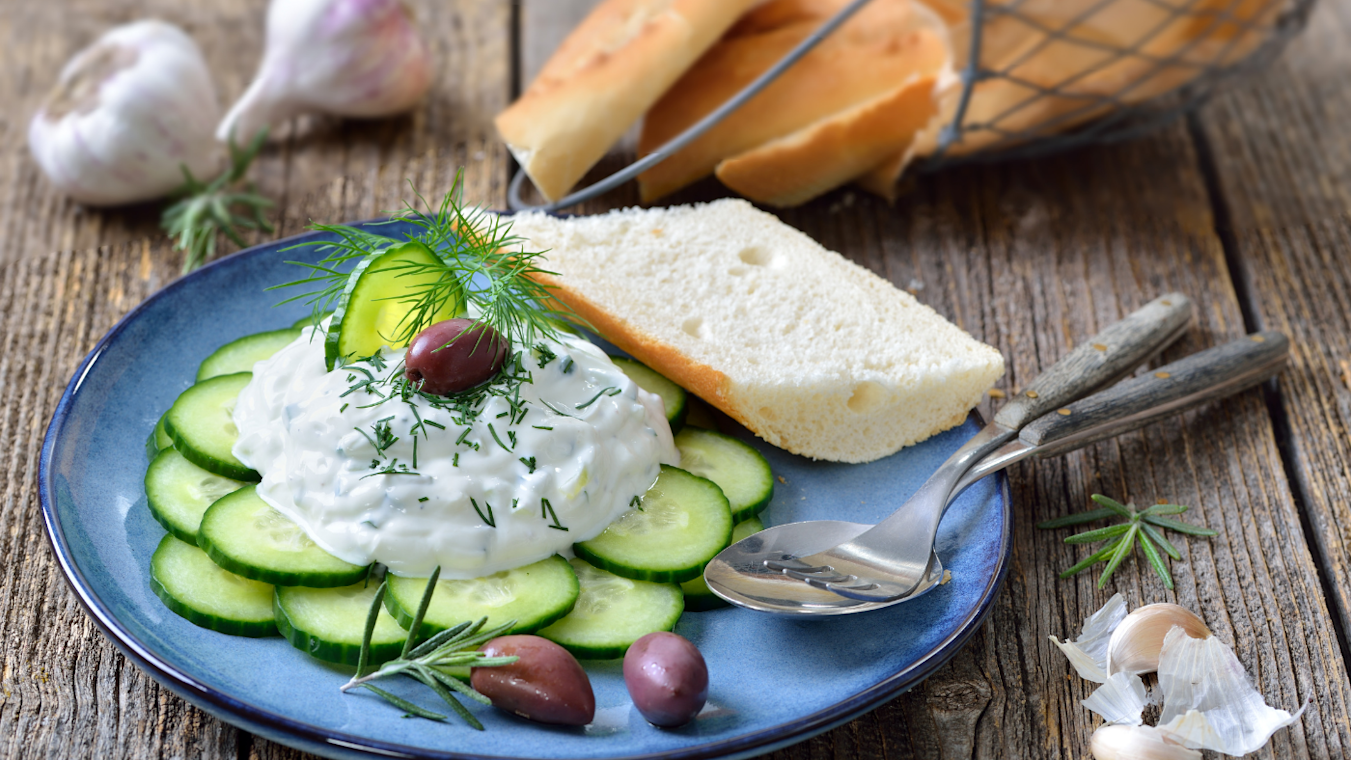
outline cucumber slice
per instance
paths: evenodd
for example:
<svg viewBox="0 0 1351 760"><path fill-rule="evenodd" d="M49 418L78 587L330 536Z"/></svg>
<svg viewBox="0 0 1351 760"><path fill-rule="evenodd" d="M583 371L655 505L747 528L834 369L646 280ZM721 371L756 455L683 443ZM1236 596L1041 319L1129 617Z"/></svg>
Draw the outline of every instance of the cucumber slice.
<svg viewBox="0 0 1351 760"><path fill-rule="evenodd" d="M213 474L191 463L174 448L170 447L159 452L148 468L144 481L144 485L150 510L155 519L171 534L185 542L196 546L198 530L204 513L214 501L246 485L242 482Z"/></svg>
<svg viewBox="0 0 1351 760"><path fill-rule="evenodd" d="M642 389L658 395L664 403L666 417L673 433L679 431L684 425L688 411L687 392L678 385L645 365L631 359L612 357L612 362Z"/></svg>
<svg viewBox="0 0 1351 760"><path fill-rule="evenodd" d="M728 545L733 525L727 499L713 482L668 465L663 465L658 479L644 496L640 507L628 510L594 539L574 544L575 554L596 566L627 578L650 581L679 583L699 576L707 562Z"/></svg>
<svg viewBox="0 0 1351 760"><path fill-rule="evenodd" d="M707 585L702 575L679 585L684 596L686 610L695 611L704 611L728 605L727 602L712 592ZM735 543L747 537L764 529L764 525L758 517L752 517L735 525L732 532L731 543Z"/></svg>
<svg viewBox="0 0 1351 760"><path fill-rule="evenodd" d="M561 618L572 609L579 593L577 578L565 559L556 555L539 562L488 576L469 580L440 580L425 614L421 634L426 637L465 621L487 617L486 629L514 619L517 623L508 633L531 633ZM424 593L427 579L390 576L385 605L401 626L409 627Z"/></svg>
<svg viewBox="0 0 1351 760"><path fill-rule="evenodd" d="M196 378L197 382L218 376L243 372L252 372L255 363L269 358L280 350L294 341L301 333L300 328L286 328L279 330L258 333L242 337L220 347L205 359L199 367Z"/></svg>
<svg viewBox="0 0 1351 760"><path fill-rule="evenodd" d="M238 431L232 419L232 411L239 393L253 377L251 373L243 372L215 377L190 387L179 396L165 417L165 427L175 446L188 460L204 469L221 476L244 481L257 481L261 479L258 473L245 465L232 454L232 448L238 437Z"/></svg>
<svg viewBox="0 0 1351 760"><path fill-rule="evenodd" d="M146 444L147 459L152 460L157 456L159 452L172 447L173 443L165 428L165 419L167 415L167 410L158 420L147 439Z"/></svg>
<svg viewBox="0 0 1351 760"><path fill-rule="evenodd" d="M406 346L412 336L410 320L420 293L431 286L454 276L436 254L422 243L410 241L369 255L361 261L349 276L345 292L339 300L325 340L327 366L331 371L341 357L373 355L384 346L397 349ZM425 317L425 326L465 314L465 298L456 285L455 296L447 299Z"/></svg>
<svg viewBox="0 0 1351 760"><path fill-rule="evenodd" d="M578 558L569 561L580 583L580 593L573 609L568 615L536 633L563 646L576 657L583 659L600 659L621 657L632 643L647 633L672 630L683 610L683 595L675 584L650 582L627 579L594 567Z"/></svg>
<svg viewBox="0 0 1351 760"><path fill-rule="evenodd" d="M716 483L727 497L734 521L739 522L750 518L768 506L773 495L773 476L768 463L761 454L748 444L721 433L688 427L676 435L675 442L681 454L680 468Z"/></svg>
<svg viewBox="0 0 1351 760"><path fill-rule="evenodd" d="M277 587L273 604L276 625L280 633L296 647L321 660L354 666L358 664L366 622L374 596L380 584L373 581L336 588ZM370 664L378 664L400 656L408 634L388 613L381 609L371 638Z"/></svg>
<svg viewBox="0 0 1351 760"><path fill-rule="evenodd" d="M227 634L255 637L275 635L277 631L273 614L273 586L247 579L223 570L201 550L170 535L165 535L152 556L150 570L150 587L169 609L199 626Z"/></svg>
<svg viewBox="0 0 1351 760"><path fill-rule="evenodd" d="M304 328L313 326L315 323L312 315L306 315L291 325L294 328ZM319 322L332 315L334 312L325 312L320 315Z"/></svg>
<svg viewBox="0 0 1351 760"><path fill-rule="evenodd" d="M345 586L362 580L367 576L369 567L350 564L329 554L307 537L301 528L257 496L255 487L246 486L214 502L203 516L197 537L198 543L217 564L244 577L283 586L303 586L322 588Z"/></svg>

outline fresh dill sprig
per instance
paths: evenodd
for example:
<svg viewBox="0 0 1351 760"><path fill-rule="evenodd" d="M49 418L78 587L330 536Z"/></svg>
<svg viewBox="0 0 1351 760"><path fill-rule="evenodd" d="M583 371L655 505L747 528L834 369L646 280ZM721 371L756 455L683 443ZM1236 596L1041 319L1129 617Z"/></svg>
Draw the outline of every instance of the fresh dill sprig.
<svg viewBox="0 0 1351 760"><path fill-rule="evenodd" d="M552 296L542 278L557 274L543 268L544 252L526 251L524 239L511 233L511 219L478 206L466 205L463 199L464 185L462 169L437 209L429 214L406 202L404 210L382 224L405 222L420 230L400 238L382 233L378 224L361 229L344 225L314 224L310 229L329 233L334 239L302 243L291 248L318 247L323 256L317 263L289 262L309 271L305 277L274 288L302 288L306 291L280 302L302 301L310 306L315 325L340 302L347 287L351 264L407 241L422 243L440 259L434 264L407 262L390 266L396 277L409 279L407 292L393 298L406 306L406 313L388 337L393 344L406 343L429 325L451 300L462 299L477 323L489 325L518 346L532 346L546 338L556 338L561 324L586 322ZM414 188L414 195L423 206L431 206Z"/></svg>

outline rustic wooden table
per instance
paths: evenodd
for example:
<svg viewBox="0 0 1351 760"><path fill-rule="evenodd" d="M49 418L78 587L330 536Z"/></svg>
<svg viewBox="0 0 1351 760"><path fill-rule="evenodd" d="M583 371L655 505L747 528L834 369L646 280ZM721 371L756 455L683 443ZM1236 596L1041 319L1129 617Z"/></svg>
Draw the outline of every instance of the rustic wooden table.
<svg viewBox="0 0 1351 760"><path fill-rule="evenodd" d="M1172 600L1198 611L1239 656L1268 702L1289 709L1313 700L1300 723L1278 733L1259 757L1340 758L1351 748L1348 630L1351 623L1351 260L1351 0L1321 0L1307 31L1268 72L1238 86L1191 117L1140 141L1037 161L955 170L913 180L895 207L847 189L783 214L784 220L916 295L1008 358L1005 388L1016 388L1091 333L1167 289L1188 292L1198 304L1195 326L1168 359L1259 329L1281 329L1293 338L1293 361L1278 383L1064 458L1020 466L1010 473L1017 514L1012 569L990 620L955 659L917 689L851 723L774 755L784 758L1084 758L1096 719L1078 703L1091 692L1047 638L1075 634L1082 619L1118 590L1132 604ZM264 0L6 0L0 18L0 404L0 757L295 758L295 750L248 735L186 705L125 660L85 616L55 565L42 529L36 491L38 452L47 421L75 366L114 321L175 277L181 261L157 231L155 206L90 212L59 196L42 178L24 146L27 120L64 61L107 26L150 15L180 24L202 44L225 103L243 91L258 59ZM277 201L278 236L299 233L309 221L364 218L397 206L409 178L428 195L445 191L457 166L466 166L469 197L501 208L512 164L491 130L491 118L539 65L586 0L421 0L413 3L440 65L434 93L410 116L371 124L304 118L284 129L255 167L260 186ZM1058 581L1055 573L1080 555L1032 523L1083 508L1094 491L1147 502L1160 497L1195 506L1194 518L1220 531L1216 539L1183 541L1171 593L1140 562L1125 566L1104 591L1087 576ZM705 184L685 199L711 198L718 188ZM590 211L633 201L623 193Z"/></svg>

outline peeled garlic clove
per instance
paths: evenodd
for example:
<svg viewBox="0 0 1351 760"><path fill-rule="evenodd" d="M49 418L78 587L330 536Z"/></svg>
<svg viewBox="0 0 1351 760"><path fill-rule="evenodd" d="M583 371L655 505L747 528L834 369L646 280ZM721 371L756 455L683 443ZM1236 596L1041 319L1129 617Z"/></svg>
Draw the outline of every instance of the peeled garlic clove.
<svg viewBox="0 0 1351 760"><path fill-rule="evenodd" d="M1092 735L1090 749L1096 760L1201 760L1202 756L1200 752L1173 743L1155 727L1131 725L1103 725Z"/></svg>
<svg viewBox="0 0 1351 760"><path fill-rule="evenodd" d="M291 117L310 112L364 118L385 116L410 109L426 92L431 84L432 66L430 54L401 0L273 0L267 12L265 54L253 83L221 122L215 136L223 141L232 137L244 143L265 126L272 127Z"/></svg>
<svg viewBox="0 0 1351 760"><path fill-rule="evenodd" d="M118 205L164 196L184 183L183 164L199 179L210 179L219 171L221 154L211 132L221 110L203 56L192 39L176 27L160 21L148 20L113 28L73 58L62 70L59 80L29 124L29 146L39 166L55 186L78 201L92 205Z"/></svg>
<svg viewBox="0 0 1351 760"><path fill-rule="evenodd" d="M1165 637L1173 627L1180 627L1188 635L1194 638L1205 638L1210 636L1210 631L1196 614L1178 604L1160 603L1139 607L1124 618L1112 634L1107 649L1107 671L1108 675L1120 672L1135 674L1154 672L1158 669L1160 653Z"/></svg>

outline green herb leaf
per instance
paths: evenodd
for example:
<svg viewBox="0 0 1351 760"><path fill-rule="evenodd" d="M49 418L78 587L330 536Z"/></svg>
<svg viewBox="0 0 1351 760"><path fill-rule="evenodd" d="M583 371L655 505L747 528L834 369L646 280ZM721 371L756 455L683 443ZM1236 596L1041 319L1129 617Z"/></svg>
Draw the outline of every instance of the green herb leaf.
<svg viewBox="0 0 1351 760"><path fill-rule="evenodd" d="M409 629L409 633L402 651L401 658L407 659L420 633L421 625L434 593L441 569L440 565L436 566L428 579L424 592Z"/></svg>
<svg viewBox="0 0 1351 760"><path fill-rule="evenodd" d="M364 671L369 662L372 637L381 611L383 599L387 589L387 582L383 581L377 589L373 597L372 602L365 625L356 673L357 678L364 675Z"/></svg>
<svg viewBox="0 0 1351 760"><path fill-rule="evenodd" d="M1157 504L1141 511L1145 515L1171 515L1180 514L1188 511L1189 507L1181 505L1169 504Z"/></svg>
<svg viewBox="0 0 1351 760"><path fill-rule="evenodd" d="M1092 543L1125 534L1130 528L1131 524L1119 524L1077 534L1063 539L1066 544L1077 544Z"/></svg>
<svg viewBox="0 0 1351 760"><path fill-rule="evenodd" d="M1156 572L1164 582L1165 587L1171 590L1174 586L1172 578L1168 568L1162 559L1149 536L1143 532L1138 532L1139 543L1146 557Z"/></svg>
<svg viewBox="0 0 1351 760"><path fill-rule="evenodd" d="M1182 533L1195 536L1212 537L1218 535L1216 531L1208 528L1193 525L1169 518L1150 515L1143 517L1144 520L1156 526L1173 530Z"/></svg>
<svg viewBox="0 0 1351 760"><path fill-rule="evenodd" d="M444 721L446 716L428 710L369 683L362 683L363 687L387 700L392 704L410 714L431 720Z"/></svg>
<svg viewBox="0 0 1351 760"><path fill-rule="evenodd" d="M1105 508L1086 512L1073 514L1041 522L1035 526L1039 529L1053 529L1078 525L1111 517L1117 514L1115 510Z"/></svg>
<svg viewBox="0 0 1351 760"><path fill-rule="evenodd" d="M1130 508L1111 498L1101 494L1093 494L1090 498L1095 502L1104 507L1111 510L1124 518L1128 518L1132 515Z"/></svg>
<svg viewBox="0 0 1351 760"><path fill-rule="evenodd" d="M1097 563L1107 561L1112 555L1122 540L1119 538L1110 542L1093 554L1068 568L1057 576L1063 579L1073 576Z"/></svg>
<svg viewBox="0 0 1351 760"><path fill-rule="evenodd" d="M1160 547L1171 558L1177 560L1181 560L1181 554L1171 542L1167 540L1160 530L1145 522L1140 522L1141 530Z"/></svg>
<svg viewBox="0 0 1351 760"><path fill-rule="evenodd" d="M1131 553L1138 533L1137 524L1132 524L1118 545L1097 583L1098 588L1103 588L1107 581L1119 566Z"/></svg>

